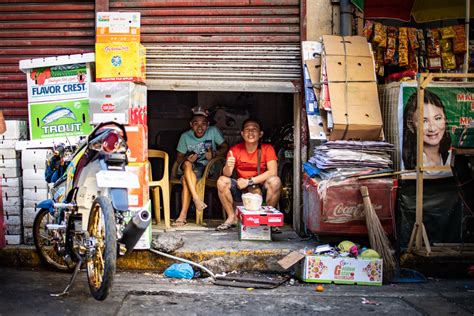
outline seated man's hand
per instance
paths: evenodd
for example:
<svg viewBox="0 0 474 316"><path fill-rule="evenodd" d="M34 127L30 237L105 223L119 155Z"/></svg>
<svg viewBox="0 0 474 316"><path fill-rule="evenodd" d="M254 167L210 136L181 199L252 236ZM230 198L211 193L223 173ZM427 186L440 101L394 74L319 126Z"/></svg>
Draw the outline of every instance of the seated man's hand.
<svg viewBox="0 0 474 316"><path fill-rule="evenodd" d="M244 178L241 178L237 179L237 185L240 190L244 189L248 187L249 180Z"/></svg>
<svg viewBox="0 0 474 316"><path fill-rule="evenodd" d="M212 150L210 149L208 150L207 150L205 154L205 158L208 160L211 160L213 157L214 156Z"/></svg>
<svg viewBox="0 0 474 316"><path fill-rule="evenodd" d="M225 166L229 168L232 168L232 170L235 166L236 159L235 158L233 155L232 151L229 151L229 155L231 155L227 158Z"/></svg>
<svg viewBox="0 0 474 316"><path fill-rule="evenodd" d="M187 157L187 161L192 162L190 163L194 163L197 160L198 156L195 152L194 154L192 154L188 156Z"/></svg>

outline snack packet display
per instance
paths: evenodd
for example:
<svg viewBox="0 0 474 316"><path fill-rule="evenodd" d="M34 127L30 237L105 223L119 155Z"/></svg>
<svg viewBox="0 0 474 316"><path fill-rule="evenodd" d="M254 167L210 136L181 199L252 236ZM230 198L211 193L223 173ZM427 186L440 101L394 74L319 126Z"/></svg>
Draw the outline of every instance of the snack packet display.
<svg viewBox="0 0 474 316"><path fill-rule="evenodd" d="M399 52L398 61L398 65L402 67L408 66L409 62L408 55L409 54L408 47L408 31L406 27L402 27L400 28L399 29L399 43L398 54Z"/></svg>
<svg viewBox="0 0 474 316"><path fill-rule="evenodd" d="M374 26L374 37L373 42L376 43L376 46L385 48L387 45L387 27L384 25L380 23L375 23Z"/></svg>

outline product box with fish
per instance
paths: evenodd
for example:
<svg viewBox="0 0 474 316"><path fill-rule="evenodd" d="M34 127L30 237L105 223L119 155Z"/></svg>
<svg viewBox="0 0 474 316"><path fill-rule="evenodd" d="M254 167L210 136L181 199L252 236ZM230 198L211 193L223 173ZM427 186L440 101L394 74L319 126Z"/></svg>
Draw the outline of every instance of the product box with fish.
<svg viewBox="0 0 474 316"><path fill-rule="evenodd" d="M30 135L31 139L35 140L51 138L60 138L87 135L92 131L92 127L89 123L89 103L88 99L78 99L74 100L66 100L62 101L38 103L28 103Z"/></svg>
<svg viewBox="0 0 474 316"><path fill-rule="evenodd" d="M28 103L47 102L62 100L89 98L89 84L91 81L91 74L90 63L95 61L95 53L88 53L86 54L80 54L59 56L22 60L20 62L20 69L26 73L28 96Z"/></svg>

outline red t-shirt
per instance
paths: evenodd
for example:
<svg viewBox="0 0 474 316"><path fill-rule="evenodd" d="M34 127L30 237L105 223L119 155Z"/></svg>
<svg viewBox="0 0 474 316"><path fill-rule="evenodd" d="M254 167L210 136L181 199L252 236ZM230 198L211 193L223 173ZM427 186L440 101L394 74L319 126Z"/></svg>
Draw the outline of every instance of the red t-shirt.
<svg viewBox="0 0 474 316"><path fill-rule="evenodd" d="M258 150L252 153L248 153L245 147L245 143L240 143L235 145L230 148L229 152L232 151L233 155L236 159L235 168L238 178L249 178L257 176L257 172ZM267 162L272 161L277 161L277 157L274 148L269 144L261 144L261 155L260 170L260 174L264 173L267 169ZM231 154L227 153L227 158L229 158Z"/></svg>

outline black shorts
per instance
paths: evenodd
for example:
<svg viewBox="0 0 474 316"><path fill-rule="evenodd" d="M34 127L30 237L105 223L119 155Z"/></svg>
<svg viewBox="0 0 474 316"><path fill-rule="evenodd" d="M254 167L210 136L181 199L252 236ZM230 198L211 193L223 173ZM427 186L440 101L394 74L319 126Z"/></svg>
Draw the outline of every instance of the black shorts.
<svg viewBox="0 0 474 316"><path fill-rule="evenodd" d="M249 191L246 189L240 190L237 185L237 180L232 178L231 179L231 188L230 190L232 195L233 201L241 202L242 198L241 197L243 193L247 193ZM265 186L262 184L263 185L257 184L256 184L252 187L258 187L261 189L262 193L262 197L265 202L265 200L267 190Z"/></svg>
<svg viewBox="0 0 474 316"><path fill-rule="evenodd" d="M193 163L192 162L193 167L193 171L198 179L202 178L206 166L200 163L195 163L197 162ZM183 168L184 160L183 163L182 161L178 167L178 171L177 174L180 178L184 173L183 172Z"/></svg>

